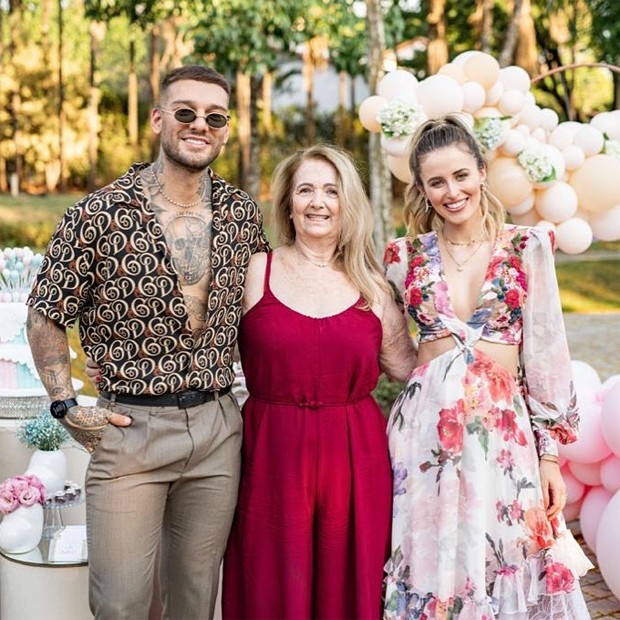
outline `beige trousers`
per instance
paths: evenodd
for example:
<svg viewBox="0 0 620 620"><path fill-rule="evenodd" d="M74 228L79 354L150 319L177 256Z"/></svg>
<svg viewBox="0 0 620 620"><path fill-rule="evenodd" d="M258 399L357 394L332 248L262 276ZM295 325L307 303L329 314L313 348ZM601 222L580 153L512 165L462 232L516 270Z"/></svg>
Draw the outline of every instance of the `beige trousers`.
<svg viewBox="0 0 620 620"><path fill-rule="evenodd" d="M242 421L236 399L228 393L212 402L187 409L168 407L137 407L99 399L99 405L133 417L132 425L124 428L109 425L92 457L86 477L86 502L90 576L89 596L91 609L97 620L146 620L150 607L157 550L161 543L160 576L164 617L171 620L199 620L212 618L217 594L219 570L233 516L238 491Z"/></svg>

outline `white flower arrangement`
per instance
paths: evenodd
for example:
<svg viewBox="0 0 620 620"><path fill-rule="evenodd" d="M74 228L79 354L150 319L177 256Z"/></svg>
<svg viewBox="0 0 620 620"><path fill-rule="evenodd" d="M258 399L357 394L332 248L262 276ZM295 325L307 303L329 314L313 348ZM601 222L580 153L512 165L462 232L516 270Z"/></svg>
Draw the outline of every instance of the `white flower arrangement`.
<svg viewBox="0 0 620 620"><path fill-rule="evenodd" d="M384 106L377 115L377 120L380 124L384 135L390 138L401 138L413 134L415 130L422 118L421 111L412 104L398 99L394 99Z"/></svg>
<svg viewBox="0 0 620 620"><path fill-rule="evenodd" d="M617 158L615 159L620 159L620 141L616 140L613 140L606 138L604 144L603 153L611 156Z"/></svg>
<svg viewBox="0 0 620 620"><path fill-rule="evenodd" d="M493 150L500 144L508 128L507 121L511 118L508 116L487 116L474 119L473 131L479 143L487 150Z"/></svg>
<svg viewBox="0 0 620 620"><path fill-rule="evenodd" d="M545 150L543 145L538 145L534 144L528 146L519 153L517 160L524 170L527 176L532 183L547 183L557 179L557 172L549 155Z"/></svg>

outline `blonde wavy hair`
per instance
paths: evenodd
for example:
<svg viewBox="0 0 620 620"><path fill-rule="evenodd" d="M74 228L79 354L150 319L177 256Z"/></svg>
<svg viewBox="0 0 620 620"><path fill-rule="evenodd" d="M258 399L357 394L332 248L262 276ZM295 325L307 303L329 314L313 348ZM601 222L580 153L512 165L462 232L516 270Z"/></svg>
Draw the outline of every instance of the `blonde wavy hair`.
<svg viewBox="0 0 620 620"><path fill-rule="evenodd" d="M412 236L440 229L443 225L443 220L434 209L427 206L425 194L422 190L421 169L425 156L441 148L456 146L472 155L481 171L486 169L486 163L481 146L464 121L456 115L449 115L442 118L427 121L418 128L411 141L409 164L413 179L406 191L404 216L408 235ZM484 233L491 241L495 238L505 222L505 209L499 200L488 189L484 183L481 188L481 205L483 220L482 224Z"/></svg>
<svg viewBox="0 0 620 620"><path fill-rule="evenodd" d="M341 211L341 231L336 250L335 261L362 295L365 301L364 308L368 309L378 299L377 288L390 292L389 287L383 278L381 269L375 255L375 248L372 236L374 222L372 209L359 174L351 157L346 151L331 145L319 144L297 152L282 161L275 170L271 187L272 204L272 221L279 243L290 246L295 243L296 231L291 217L295 175L303 163L310 160L321 160L331 165L336 170L338 195Z"/></svg>

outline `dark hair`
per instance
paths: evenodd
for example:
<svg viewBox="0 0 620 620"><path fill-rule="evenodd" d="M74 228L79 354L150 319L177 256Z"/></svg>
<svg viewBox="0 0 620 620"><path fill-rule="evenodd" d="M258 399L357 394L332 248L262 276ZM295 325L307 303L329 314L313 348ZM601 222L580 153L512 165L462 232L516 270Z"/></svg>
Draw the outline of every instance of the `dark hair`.
<svg viewBox="0 0 620 620"><path fill-rule="evenodd" d="M230 85L225 77L214 69L200 65L185 65L174 69L162 77L160 88L160 92L162 96L172 83L183 80L191 80L214 84L221 87L230 97L231 89Z"/></svg>
<svg viewBox="0 0 620 620"><path fill-rule="evenodd" d="M408 234L414 236L440 227L443 223L434 210L426 208L426 196L422 191L421 168L424 158L429 154L439 149L455 146L470 154L475 160L479 170L486 170L486 163L481 146L463 118L455 114L426 121L417 130L412 138L409 159L409 165L413 179L407 189L405 199L405 218ZM505 219L504 207L490 192L484 183L481 189L481 205L483 216L483 227L490 239L494 238Z"/></svg>

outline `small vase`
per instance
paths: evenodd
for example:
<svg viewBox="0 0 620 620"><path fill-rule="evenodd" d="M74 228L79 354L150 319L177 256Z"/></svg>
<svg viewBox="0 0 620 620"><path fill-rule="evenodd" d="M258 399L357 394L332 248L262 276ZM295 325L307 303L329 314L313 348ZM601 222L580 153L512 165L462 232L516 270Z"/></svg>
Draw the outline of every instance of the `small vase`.
<svg viewBox="0 0 620 620"><path fill-rule="evenodd" d="M39 478L45 487L47 497L52 497L55 493L64 489L67 472L67 459L65 453L61 450L52 450L48 451L40 450L36 450L31 456L26 474L34 474Z"/></svg>
<svg viewBox="0 0 620 620"><path fill-rule="evenodd" d="M0 524L0 549L5 552L10 553L25 553L31 551L38 545L42 535L43 525L43 509L41 504L37 503L31 506L20 506L10 513L4 516Z"/></svg>

